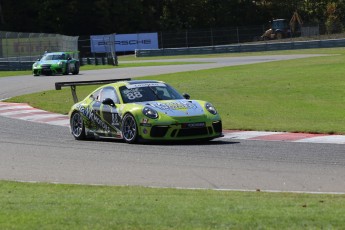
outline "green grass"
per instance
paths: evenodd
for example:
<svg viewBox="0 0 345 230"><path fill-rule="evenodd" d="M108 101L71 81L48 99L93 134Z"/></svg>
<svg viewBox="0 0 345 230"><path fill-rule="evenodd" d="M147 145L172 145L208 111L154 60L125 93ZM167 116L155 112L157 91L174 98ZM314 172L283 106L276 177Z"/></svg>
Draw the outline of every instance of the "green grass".
<svg viewBox="0 0 345 230"><path fill-rule="evenodd" d="M178 74L161 75L159 79L169 82L181 91L190 93L193 97L213 102L222 116L224 127L228 129L261 130L298 132L329 133L345 133L345 121L344 117L345 105L345 80L344 76L345 68L343 55L337 56L322 57L240 66L230 67Z"/></svg>
<svg viewBox="0 0 345 230"><path fill-rule="evenodd" d="M344 61L345 49L322 49L320 53L332 53L336 55L266 63L247 65L171 74L142 78L143 79L155 79L165 81L174 86L181 92L188 92L192 98L206 100L215 104L223 119L223 128L228 129L277 131L345 134L345 121L344 117L345 105L345 79L344 75L345 69ZM59 113L66 114L73 103L70 90L42 92L13 98L9 101L20 102L27 102L36 107ZM97 86L79 87L77 91L80 99L84 97ZM316 50L305 50L304 53L316 53Z"/></svg>
<svg viewBox="0 0 345 230"><path fill-rule="evenodd" d="M0 181L0 229L7 229L342 229L344 224L345 200L345 195L322 195L283 193L245 192L238 192L203 190L186 190L131 187L93 186L46 184L40 183L36 184Z"/></svg>
<svg viewBox="0 0 345 230"><path fill-rule="evenodd" d="M27 75L31 75L32 71L0 71L0 77L5 77L18 76Z"/></svg>

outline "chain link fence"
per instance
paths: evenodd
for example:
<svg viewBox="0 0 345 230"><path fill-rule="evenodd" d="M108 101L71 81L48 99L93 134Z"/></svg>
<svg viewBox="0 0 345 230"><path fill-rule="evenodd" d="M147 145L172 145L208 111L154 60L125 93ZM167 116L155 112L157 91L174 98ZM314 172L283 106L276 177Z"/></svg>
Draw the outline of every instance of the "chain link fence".
<svg viewBox="0 0 345 230"><path fill-rule="evenodd" d="M258 40L263 33L268 29L268 25L261 25L257 26L249 26L237 27L219 28L199 29L195 29L175 31L164 31L158 32L158 39L159 49L173 48L177 48L213 46L219 46L252 42ZM79 41L79 49L81 57L85 58L94 59L106 58L106 54L97 53L91 53L90 41L90 37L83 36ZM318 25L312 25L310 26L303 26L301 29L301 36L303 39L310 38L316 38L325 30ZM131 54L134 52L116 52L119 54Z"/></svg>
<svg viewBox="0 0 345 230"><path fill-rule="evenodd" d="M213 28L201 30L170 31L159 32L159 45L161 49L168 48L197 47L208 46L216 46L234 44L244 43L251 42L259 40L259 39L268 28L268 27L263 25L261 26L235 27L231 28ZM316 36L320 35L320 28L318 24L314 26L303 26L301 29L301 37L309 37Z"/></svg>
<svg viewBox="0 0 345 230"><path fill-rule="evenodd" d="M196 47L206 46L210 46L225 45L253 41L254 37L262 35L263 31L263 26L255 26L251 27L245 27L223 28L214 28L198 30L171 31L164 31L159 33L159 48L163 49L166 48Z"/></svg>
<svg viewBox="0 0 345 230"><path fill-rule="evenodd" d="M32 63L42 56L46 51L50 52L67 51L78 51L78 36L74 37L57 34L33 33L26 33L14 32L0 31L0 70L20 70L31 69Z"/></svg>

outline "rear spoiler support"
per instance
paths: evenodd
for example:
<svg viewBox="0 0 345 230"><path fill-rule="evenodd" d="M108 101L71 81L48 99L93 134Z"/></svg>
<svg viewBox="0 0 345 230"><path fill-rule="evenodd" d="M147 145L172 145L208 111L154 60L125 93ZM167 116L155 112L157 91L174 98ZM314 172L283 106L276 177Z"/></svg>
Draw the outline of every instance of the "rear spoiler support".
<svg viewBox="0 0 345 230"><path fill-rule="evenodd" d="M86 81L68 82L56 82L55 85L55 89L57 90L61 90L62 87L65 87L70 86L74 102L75 103L79 102L78 101L78 98L76 92L76 86L95 85L107 84L116 82L121 81L128 81L132 79L130 78L125 78L123 79L118 79L100 80Z"/></svg>

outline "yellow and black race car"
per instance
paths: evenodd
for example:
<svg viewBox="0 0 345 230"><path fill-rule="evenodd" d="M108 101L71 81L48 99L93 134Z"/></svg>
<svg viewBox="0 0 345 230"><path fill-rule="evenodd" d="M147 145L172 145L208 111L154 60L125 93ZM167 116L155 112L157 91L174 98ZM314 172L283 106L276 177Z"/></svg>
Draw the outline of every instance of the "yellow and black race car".
<svg viewBox="0 0 345 230"><path fill-rule="evenodd" d="M86 98L72 106L69 113L71 133L78 140L84 139L90 137L120 139L130 143L134 143L138 141L166 141L189 140L210 140L222 136L222 125L221 118L214 106L209 102L198 100L191 100L188 94L182 95L169 85L161 81L147 80L130 80L126 81L120 81L102 86L90 93ZM56 83L57 89L61 89L61 85L74 87L78 85L90 84L90 82L66 82L64 83Z"/></svg>

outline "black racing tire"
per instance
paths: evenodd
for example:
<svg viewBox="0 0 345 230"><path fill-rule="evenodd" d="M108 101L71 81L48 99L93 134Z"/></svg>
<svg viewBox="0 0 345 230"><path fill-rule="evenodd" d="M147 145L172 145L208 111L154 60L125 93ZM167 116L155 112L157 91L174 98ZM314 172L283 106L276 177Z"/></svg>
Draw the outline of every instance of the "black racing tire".
<svg viewBox="0 0 345 230"><path fill-rule="evenodd" d="M76 62L75 65L75 67L72 73L74 75L80 74L79 73L79 71L80 67L79 62Z"/></svg>
<svg viewBox="0 0 345 230"><path fill-rule="evenodd" d="M283 38L283 34L281 32L277 32L276 37L279 41L281 39Z"/></svg>
<svg viewBox="0 0 345 230"><path fill-rule="evenodd" d="M68 75L69 73L69 63L66 63L65 68L65 72L64 70L63 75Z"/></svg>
<svg viewBox="0 0 345 230"><path fill-rule="evenodd" d="M129 114L129 113L125 115L122 121L122 135L124 140L128 143L133 144L131 143L136 143L138 139L138 127L135 119L132 114Z"/></svg>
<svg viewBox="0 0 345 230"><path fill-rule="evenodd" d="M81 115L79 112L74 112L71 117L70 122L70 126L72 135L73 135L76 140L82 140L86 139L85 130L85 128L82 116Z"/></svg>

